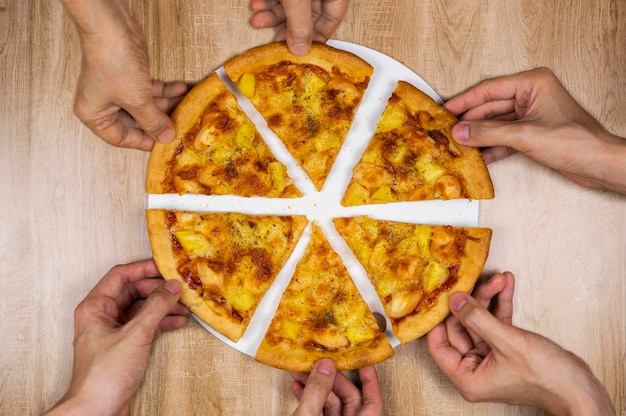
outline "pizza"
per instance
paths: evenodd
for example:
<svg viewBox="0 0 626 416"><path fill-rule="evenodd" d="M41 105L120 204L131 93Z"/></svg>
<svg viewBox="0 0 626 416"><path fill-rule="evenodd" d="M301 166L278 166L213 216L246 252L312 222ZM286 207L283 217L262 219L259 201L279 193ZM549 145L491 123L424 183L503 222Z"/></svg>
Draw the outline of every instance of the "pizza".
<svg viewBox="0 0 626 416"><path fill-rule="evenodd" d="M408 343L425 334L445 318L449 312L448 299L450 294L458 291L469 292L473 288L486 260L492 231L486 228L471 228L443 226L419 225L372 219L366 216L334 219L334 225L367 273L383 305L386 316L391 320L394 332L401 343Z"/></svg>
<svg viewBox="0 0 626 416"><path fill-rule="evenodd" d="M147 228L154 258L163 278L180 280L184 290L181 299L203 323L235 344L255 344L254 357L259 362L290 371L309 371L319 358L330 357L341 371L375 364L392 356L394 344L411 342L429 331L449 313L448 299L451 292L470 292L481 272L488 255L491 233L490 229L396 220L387 208L396 203L409 203L412 210L421 210L419 201L493 199L493 186L479 151L456 143L450 134L456 118L411 84L400 81L385 99L368 135L355 136L353 125L364 121L358 112L373 75L373 66L352 53L315 43L308 55L293 56L282 42L253 48L234 57L194 87L172 113L176 134L171 144L155 143L148 165L146 187L149 195L173 198L174 203L152 203L147 212ZM343 161L344 149L356 141L363 144L347 164ZM378 215L367 216L357 209L366 207Z"/></svg>
<svg viewBox="0 0 626 416"><path fill-rule="evenodd" d="M172 117L177 133L171 144L163 146L156 146L149 160L147 183L147 192L153 194L175 193L182 194L232 195L244 196L287 197L302 196L287 173L286 167L276 159L268 146L262 139L255 126L239 106L235 97L214 72L191 90L173 112Z"/></svg>
<svg viewBox="0 0 626 416"><path fill-rule="evenodd" d="M309 53L302 57L292 56L287 61L283 57L289 53L284 43L276 43L255 48L224 63L224 70L265 119L269 128L281 139L287 149L309 176L320 191L350 128L357 107L373 73L372 66L357 56L314 43Z"/></svg>
<svg viewBox="0 0 626 416"><path fill-rule="evenodd" d="M147 211L148 231L155 260L163 276L179 280L183 286L181 301L197 316L232 341L240 340L259 302L287 260L307 223L306 218L291 216L254 216L235 213L199 213L152 209Z"/></svg>
<svg viewBox="0 0 626 416"><path fill-rule="evenodd" d="M393 355L392 347L378 326L375 317L359 294L341 258L331 247L318 226L314 225L309 245L296 267L292 278L283 295L277 310L257 352L256 359L260 362L291 371L311 371L311 364L324 357L332 358L339 370L359 368L377 363Z"/></svg>
<svg viewBox="0 0 626 416"><path fill-rule="evenodd" d="M453 139L451 131L457 119L443 107L439 105L430 97L407 82L400 81L390 98L375 131L358 164L354 167L351 181L341 203L346 206L407 201L466 198L473 199L493 199L493 186L479 150L461 145Z"/></svg>

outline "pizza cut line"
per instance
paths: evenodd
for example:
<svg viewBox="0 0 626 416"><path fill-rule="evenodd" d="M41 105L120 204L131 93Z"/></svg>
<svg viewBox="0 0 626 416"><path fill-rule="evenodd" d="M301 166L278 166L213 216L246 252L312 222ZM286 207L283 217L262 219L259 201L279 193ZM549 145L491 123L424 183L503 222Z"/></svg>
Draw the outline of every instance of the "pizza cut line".
<svg viewBox="0 0 626 416"><path fill-rule="evenodd" d="M150 195L179 195L172 207L153 207L147 211L148 232L155 261L165 279L177 279L184 285L181 300L207 325L233 343L244 342L249 332L261 333L253 353L257 361L290 371L308 371L321 356L333 359L340 370L354 369L379 362L393 356L393 344L411 342L427 332L449 314L448 296L456 291L471 292L488 256L491 230L485 228L421 224L388 215L396 205L407 204L417 213L428 201L493 198L493 186L479 152L454 142L450 130L457 120L428 96L410 84L399 80L368 137L348 137L352 125L363 122L358 111L373 74L373 66L354 54L316 43L307 56L296 57L280 42L251 49L227 61L219 71L208 76L189 92L172 114L177 136L171 144L155 144L148 166L146 189ZM362 151L343 161L342 146L354 139L364 141ZM188 209L182 198L191 196L224 202ZM310 239L302 251L294 250L308 224L313 224ZM344 176L339 187L324 186L337 171ZM389 324L386 332L379 328L373 313L380 313ZM280 296L266 297L267 291L284 286ZM231 210L224 208L233 198L241 203ZM273 201L271 207L282 206L282 212L267 208L263 201ZM273 311L264 317L255 316L256 309ZM313 186L302 186L302 174Z"/></svg>

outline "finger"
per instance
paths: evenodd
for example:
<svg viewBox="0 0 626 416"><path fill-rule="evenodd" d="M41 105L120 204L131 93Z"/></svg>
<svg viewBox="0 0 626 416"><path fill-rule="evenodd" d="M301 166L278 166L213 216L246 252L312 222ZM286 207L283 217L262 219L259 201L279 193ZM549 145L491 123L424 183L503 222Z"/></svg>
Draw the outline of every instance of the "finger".
<svg viewBox="0 0 626 416"><path fill-rule="evenodd" d="M493 101L468 110L461 117L461 119L469 121L474 120L485 120L496 119L502 116L510 117L510 114L517 115L515 112L515 99L508 99L504 100Z"/></svg>
<svg viewBox="0 0 626 416"><path fill-rule="evenodd" d="M133 117L122 109L117 107L109 110L109 113L97 119L89 119L75 110L78 117L92 132L106 142L114 146L144 150L151 150L154 144L154 139L146 134L141 128L129 127L130 126L137 125L134 121Z"/></svg>
<svg viewBox="0 0 626 416"><path fill-rule="evenodd" d="M461 292L457 292L450 297L450 305L452 313L455 315L462 325L475 334L495 350L500 350L502 345L507 343L510 326L504 325L485 308L480 305L476 300L467 294Z"/></svg>
<svg viewBox="0 0 626 416"><path fill-rule="evenodd" d="M362 384L363 408L363 414L379 415L382 414L384 405L384 400L382 395L377 373L374 367L370 366L371 367L366 367L359 370L359 375Z"/></svg>
<svg viewBox="0 0 626 416"><path fill-rule="evenodd" d="M445 323L442 322L433 328L427 335L427 345L429 353L436 364L448 377L459 365L463 357L459 351L450 344L447 335L447 331Z"/></svg>
<svg viewBox="0 0 626 416"><path fill-rule="evenodd" d="M338 400L334 404L332 401L327 403L325 410L328 414L347 415L356 415L359 409L361 409L363 403L361 395L361 390L354 385L343 373L337 373L333 388L333 393L337 396Z"/></svg>
<svg viewBox="0 0 626 416"><path fill-rule="evenodd" d="M282 0L282 5L285 11L287 28L286 39L287 45L291 52L297 55L303 55L307 53L311 45L313 33L313 20L311 4L311 0Z"/></svg>
<svg viewBox="0 0 626 416"><path fill-rule="evenodd" d="M523 72L518 74L494 78L482 81L473 87L447 101L444 106L452 113L456 115L462 114L469 110L490 102L504 100L509 100L515 98L518 91L528 89L529 85L529 81L528 72Z"/></svg>
<svg viewBox="0 0 626 416"><path fill-rule="evenodd" d="M152 91L157 107L166 114L169 114L180 102L184 97L188 90L188 86L183 82L178 81L174 82L168 82L164 83L159 81L153 81Z"/></svg>
<svg viewBox="0 0 626 416"><path fill-rule="evenodd" d="M160 276L157 266L152 259L133 263L114 266L100 281L91 291L89 295L98 296L104 296L116 299L122 294L124 290L128 290L128 285L146 278L152 278Z"/></svg>
<svg viewBox="0 0 626 416"><path fill-rule="evenodd" d="M475 342L464 326L462 325L454 315L449 315L444 321L447 335L448 343L463 356L475 347Z"/></svg>
<svg viewBox="0 0 626 416"><path fill-rule="evenodd" d="M314 26L313 40L325 42L331 37L345 16L348 4L347 0L328 0L322 2L322 8L317 18L315 19Z"/></svg>
<svg viewBox="0 0 626 416"><path fill-rule="evenodd" d="M504 288L506 284L506 280L504 275L500 273L495 274L486 282L477 286L473 292L472 295L478 302L481 307L485 308L489 308L492 301Z"/></svg>
<svg viewBox="0 0 626 416"><path fill-rule="evenodd" d="M134 118L137 124L149 138L164 143L170 143L174 136L174 128L171 120L157 105L154 98L150 97L149 99L144 100L140 106L129 106L125 107L126 111ZM123 139L119 146L127 147Z"/></svg>
<svg viewBox="0 0 626 416"><path fill-rule="evenodd" d="M514 275L510 272L504 272L503 277L504 281L504 285L497 297L497 301L493 313L495 317L503 323L508 325L512 325L513 303L515 280Z"/></svg>
<svg viewBox="0 0 626 416"><path fill-rule="evenodd" d="M145 297L144 299L135 300L124 309L119 310L123 310L127 320L131 320L142 307L145 301ZM181 316L185 318L191 314L191 312L186 306L181 303L176 303L167 313L168 316ZM159 287L163 285L163 281L160 282ZM145 296L148 297L149 295Z"/></svg>
<svg viewBox="0 0 626 416"><path fill-rule="evenodd" d="M319 415L324 408L327 399L332 390L336 375L334 363L328 359L321 359L314 365L303 390L299 404L295 412L299 415Z"/></svg>
<svg viewBox="0 0 626 416"><path fill-rule="evenodd" d="M180 297L182 290L181 284L177 281L173 280L169 280L164 285L153 292L146 300L142 307L129 322L129 327L151 338L157 332L160 323L167 314L176 303Z"/></svg>
<svg viewBox="0 0 626 416"><path fill-rule="evenodd" d="M495 146L493 147L485 148L481 150L482 156L485 163L488 164L495 162L495 161L503 159L517 152L510 147L502 146Z"/></svg>
<svg viewBox="0 0 626 416"><path fill-rule="evenodd" d="M250 23L253 28L268 28L277 26L285 22L286 18L285 11L281 3L277 0L260 0L256 1L254 0L250 2L250 7L254 14L250 18Z"/></svg>

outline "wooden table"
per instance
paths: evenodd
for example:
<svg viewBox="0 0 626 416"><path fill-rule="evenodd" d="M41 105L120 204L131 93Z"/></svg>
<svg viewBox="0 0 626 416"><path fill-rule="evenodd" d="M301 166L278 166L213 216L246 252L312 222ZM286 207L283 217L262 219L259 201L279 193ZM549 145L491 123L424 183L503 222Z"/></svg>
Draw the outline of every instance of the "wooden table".
<svg viewBox="0 0 626 416"><path fill-rule="evenodd" d="M73 95L80 67L80 49L75 27L59 3L51 0L0 0L0 131L2 147L0 158L1 219L0 224L0 303L2 351L0 355L0 414L40 414L63 395L71 375L74 307L112 265L150 257L144 217L147 200L143 187L148 153L111 147L94 136L72 113ZM586 360L607 389L620 415L626 411L625 395L626 315L626 198L618 194L586 190L518 154L489 166L496 190L496 199L481 203L480 224L495 230L485 274L511 269L517 276L514 324L549 337ZM545 1L536 0L478 1L402 0L354 0L335 38L362 44L390 55L416 71L443 97L450 97L484 78L513 73L543 65L552 68L577 100L612 132L626 137L626 2L605 0ZM289 390L290 376L285 372L255 363L253 359L227 346L192 321L183 329L157 338L145 379L132 404L133 414L163 414L288 415L297 405ZM235 53L271 40L274 31L249 28L247 0L216 2L201 0L130 0L131 13L142 23L155 78L197 82ZM424 338L397 349L395 357L377 366L389 415L535 415L537 410L504 405L466 403L429 358Z"/></svg>

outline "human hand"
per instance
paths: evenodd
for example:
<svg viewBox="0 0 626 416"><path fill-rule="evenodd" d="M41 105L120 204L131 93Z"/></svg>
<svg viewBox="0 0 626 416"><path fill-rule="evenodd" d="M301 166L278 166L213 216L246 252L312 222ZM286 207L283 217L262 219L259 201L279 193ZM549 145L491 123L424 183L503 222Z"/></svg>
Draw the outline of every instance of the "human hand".
<svg viewBox="0 0 626 416"><path fill-rule="evenodd" d="M514 277L510 272L495 275L484 285L478 287L473 294L475 298L463 293L456 293L450 297L451 316L432 330L427 336L428 349L434 361L449 378L465 399L471 402L498 402L535 406L557 415L613 415L614 410L606 392L589 368L581 359L540 335L511 326L513 307ZM486 308L493 305L493 316Z"/></svg>
<svg viewBox="0 0 626 416"><path fill-rule="evenodd" d="M470 146L487 147L483 152L484 160L489 163L507 156L514 151L522 152L536 161L556 170L569 179L583 186L626 192L626 164L622 163L626 156L626 140L611 134L575 101L552 72L546 68L538 68L527 72L486 80L449 100L444 105L452 114L461 115L462 121L455 125L452 132L454 137L459 143Z"/></svg>
<svg viewBox="0 0 626 416"><path fill-rule="evenodd" d="M309 51L312 40L325 43L332 35L344 17L348 4L348 0L250 0L250 7L253 12L249 23L255 28L262 28L275 27L286 23L285 27L281 28L274 37L275 41L286 41L288 47L295 55L304 55Z"/></svg>
<svg viewBox="0 0 626 416"><path fill-rule="evenodd" d="M127 414L129 402L144 376L153 340L157 333L176 329L185 325L190 311L177 301L181 293L181 285L176 281L163 282L152 259L131 264L116 266L108 272L76 308L74 318L75 333L74 338L74 365L71 383L67 393L48 415L75 413L80 414Z"/></svg>
<svg viewBox="0 0 626 416"><path fill-rule="evenodd" d="M347 416L378 416L383 414L383 401L376 371L373 366L363 368L358 370L362 385L362 391L357 387L343 374L335 370L334 363L328 359L321 359L314 366L310 374L302 373L291 373L294 380L291 385L291 390L300 403L292 416L317 416L321 415L328 416L340 415Z"/></svg>
<svg viewBox="0 0 626 416"><path fill-rule="evenodd" d="M75 94L74 111L80 120L101 139L116 146L150 150L156 140L168 144L174 137L173 123L167 115L180 101L187 91L187 85L182 82L161 82L152 80L142 31L139 25L120 1L95 1L86 3L69 0L63 0L76 22L81 41L82 57L81 71Z"/></svg>

